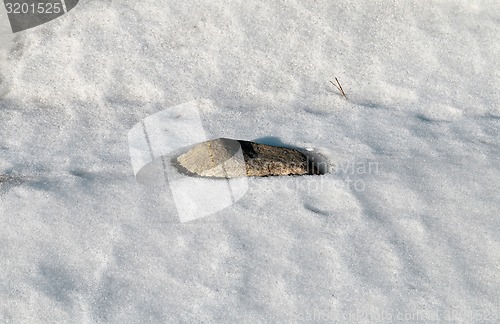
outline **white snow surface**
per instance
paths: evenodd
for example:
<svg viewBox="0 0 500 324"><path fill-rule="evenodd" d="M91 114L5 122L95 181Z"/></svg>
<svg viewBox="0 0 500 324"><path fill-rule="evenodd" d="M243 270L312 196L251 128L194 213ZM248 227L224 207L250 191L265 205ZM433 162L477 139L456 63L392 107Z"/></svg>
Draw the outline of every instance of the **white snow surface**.
<svg viewBox="0 0 500 324"><path fill-rule="evenodd" d="M17 323L55 322L120 323L159 322L334 322L345 323L423 321L496 322L500 317L500 5L497 0L366 1L362 0L218 1L119 1L82 1L69 13L44 25L12 35L4 30L0 36L0 322ZM322 176L251 178L246 195L228 208L203 218L180 224L169 187L139 184L134 177L127 139L128 131L143 119L170 107L193 100L209 102L200 112L207 138L226 137L309 149L328 158L332 171ZM337 76L347 94L346 100L330 82Z"/></svg>

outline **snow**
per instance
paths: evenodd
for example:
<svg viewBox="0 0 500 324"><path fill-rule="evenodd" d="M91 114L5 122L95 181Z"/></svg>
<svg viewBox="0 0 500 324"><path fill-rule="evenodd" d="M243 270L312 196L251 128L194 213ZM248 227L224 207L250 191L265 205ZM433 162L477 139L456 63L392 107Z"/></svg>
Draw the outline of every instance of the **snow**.
<svg viewBox="0 0 500 324"><path fill-rule="evenodd" d="M8 32L5 13L1 11L0 40L0 236L0 322L61 322L340 322L435 321L494 322L500 318L500 91L500 5L497 0L369 1L353 0L319 1L109 1L82 1L67 14L46 24L13 35ZM247 193L227 209L181 224L170 186L140 184L134 177L128 139L129 131L144 119L173 106L193 101L202 103L199 112L206 138L226 137L309 149L329 159L330 172L320 176L249 178ZM337 76L348 96L345 100L330 82Z"/></svg>

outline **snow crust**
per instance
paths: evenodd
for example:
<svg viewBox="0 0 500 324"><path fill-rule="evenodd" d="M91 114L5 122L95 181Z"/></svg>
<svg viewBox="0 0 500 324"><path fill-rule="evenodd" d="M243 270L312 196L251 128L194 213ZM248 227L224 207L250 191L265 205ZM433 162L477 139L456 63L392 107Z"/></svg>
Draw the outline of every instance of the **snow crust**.
<svg viewBox="0 0 500 324"><path fill-rule="evenodd" d="M1 12L0 47L0 322L236 322L363 322L432 321L494 322L500 318L500 47L500 3L495 0L372 1L350 0L326 1L83 1L61 18L12 36L6 28L6 14ZM223 137L300 147L327 157L331 172L321 176L249 178L247 194L228 208L191 222L180 224L169 184L147 186L135 180L128 143L128 132L140 121L165 109L193 100L201 102L200 116L207 139ZM348 97L344 99L329 81L338 77Z"/></svg>

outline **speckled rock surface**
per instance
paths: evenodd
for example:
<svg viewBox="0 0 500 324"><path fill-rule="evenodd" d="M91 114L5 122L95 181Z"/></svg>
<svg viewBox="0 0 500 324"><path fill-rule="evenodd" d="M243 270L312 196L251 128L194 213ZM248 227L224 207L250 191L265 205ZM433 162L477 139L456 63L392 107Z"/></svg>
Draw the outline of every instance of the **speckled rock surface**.
<svg viewBox="0 0 500 324"><path fill-rule="evenodd" d="M294 149L255 143L247 141L222 138L199 143L177 158L178 167L182 172L196 176L220 178L232 178L244 176L276 176L313 174L310 161L306 155Z"/></svg>

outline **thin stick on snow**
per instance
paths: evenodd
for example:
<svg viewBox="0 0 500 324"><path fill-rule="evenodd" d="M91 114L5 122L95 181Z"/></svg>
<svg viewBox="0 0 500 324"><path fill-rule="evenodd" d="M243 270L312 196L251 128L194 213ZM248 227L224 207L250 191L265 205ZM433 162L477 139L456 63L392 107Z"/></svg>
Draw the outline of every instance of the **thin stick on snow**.
<svg viewBox="0 0 500 324"><path fill-rule="evenodd" d="M336 84L331 81L330 82L341 92L342 96L346 98L347 100L347 97L338 79L335 76L335 79L337 83L338 84Z"/></svg>

